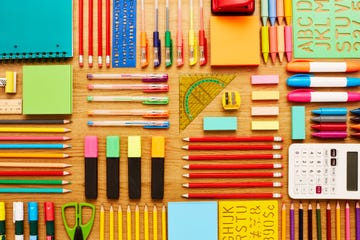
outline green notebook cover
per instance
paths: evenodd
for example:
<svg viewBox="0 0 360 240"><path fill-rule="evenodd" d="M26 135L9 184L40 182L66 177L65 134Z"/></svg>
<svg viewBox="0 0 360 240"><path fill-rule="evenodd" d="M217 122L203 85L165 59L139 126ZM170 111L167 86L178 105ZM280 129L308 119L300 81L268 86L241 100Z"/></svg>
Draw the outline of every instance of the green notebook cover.
<svg viewBox="0 0 360 240"><path fill-rule="evenodd" d="M23 66L23 114L72 114L72 87L73 83L72 78L72 65L52 65L42 66L36 65L38 66Z"/></svg>
<svg viewBox="0 0 360 240"><path fill-rule="evenodd" d="M0 18L1 26L0 49L0 60L9 59L58 58L67 58L73 56L73 45L72 40L73 36L73 13L72 0L0 0Z"/></svg>
<svg viewBox="0 0 360 240"><path fill-rule="evenodd" d="M360 7L358 2L350 0L330 0L324 1L302 0L292 0L293 6L293 50L295 58L360 58Z"/></svg>

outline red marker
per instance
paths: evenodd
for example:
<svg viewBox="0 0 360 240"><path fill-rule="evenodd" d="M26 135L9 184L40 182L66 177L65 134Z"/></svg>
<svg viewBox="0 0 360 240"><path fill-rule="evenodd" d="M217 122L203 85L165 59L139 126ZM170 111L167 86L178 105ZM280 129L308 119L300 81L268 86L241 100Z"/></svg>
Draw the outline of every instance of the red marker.
<svg viewBox="0 0 360 240"><path fill-rule="evenodd" d="M46 240L54 240L55 238L55 224L54 219L55 221L54 212L54 203L52 202L45 202L44 205L45 220L46 228Z"/></svg>
<svg viewBox="0 0 360 240"><path fill-rule="evenodd" d="M333 124L320 124L312 125L311 128L322 131L337 131L346 130L347 128L347 124L338 123L340 124L335 123Z"/></svg>

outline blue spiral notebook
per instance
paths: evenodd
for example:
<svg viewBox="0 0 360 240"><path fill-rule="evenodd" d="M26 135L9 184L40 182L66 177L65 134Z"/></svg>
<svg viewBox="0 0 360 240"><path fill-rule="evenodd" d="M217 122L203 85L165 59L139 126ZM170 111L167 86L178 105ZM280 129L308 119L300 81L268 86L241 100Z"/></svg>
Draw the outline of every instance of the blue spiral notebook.
<svg viewBox="0 0 360 240"><path fill-rule="evenodd" d="M73 31L72 27L73 13L72 0L0 0L0 18L1 26L0 49L0 60L15 59L60 58L68 58L73 56Z"/></svg>

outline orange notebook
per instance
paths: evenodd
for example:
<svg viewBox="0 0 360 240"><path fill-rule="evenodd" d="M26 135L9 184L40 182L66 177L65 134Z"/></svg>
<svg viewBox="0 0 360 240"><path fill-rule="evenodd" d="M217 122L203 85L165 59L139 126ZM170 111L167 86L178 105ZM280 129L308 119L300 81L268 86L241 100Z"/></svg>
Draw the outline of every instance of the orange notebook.
<svg viewBox="0 0 360 240"><path fill-rule="evenodd" d="M260 64L260 48L259 25L259 21L258 16L211 16L210 23L210 40L211 46L210 62L211 66L234 66L251 65L256 66Z"/></svg>

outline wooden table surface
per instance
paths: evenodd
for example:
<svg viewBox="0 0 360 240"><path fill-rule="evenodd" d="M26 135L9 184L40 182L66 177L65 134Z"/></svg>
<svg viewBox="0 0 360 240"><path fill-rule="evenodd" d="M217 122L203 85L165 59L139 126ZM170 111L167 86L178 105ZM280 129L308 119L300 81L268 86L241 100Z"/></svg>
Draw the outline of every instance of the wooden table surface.
<svg viewBox="0 0 360 240"><path fill-rule="evenodd" d="M116 69L98 68L96 63L97 55L97 30L96 1L94 1L94 57L95 63L93 68L89 68L87 62L87 9L88 1L85 1L84 14L84 32L85 66L81 69L78 64L78 0L74 0L73 6L74 10L74 57L64 63L73 65L73 114L67 117L73 122L65 127L71 128L71 133L65 134L73 139L67 142L73 147L64 151L72 156L64 161L72 165L71 170L72 175L63 178L73 183L65 187L71 189L72 193L56 195L3 194L0 199L6 203L7 232L11 238L15 232L12 222L12 201L38 201L40 205L39 216L39 227L40 237L44 239L45 233L43 206L43 201L55 201L56 210L56 235L62 240L66 234L61 217L61 205L71 201L82 202L86 201L95 204L97 208L95 224L89 239L98 239L99 231L99 206L103 204L106 210L106 223L108 223L108 211L111 204L116 208L120 204L124 210L129 203L133 211L135 204L140 204L142 217L144 204L149 204L151 213L153 204L158 205L158 212L162 205L172 201L190 201L180 197L184 193L193 191L182 188L182 184L188 181L181 176L187 172L181 167L187 163L181 156L190 154L182 149L182 137L212 135L202 132L202 121L204 116L236 116L238 120L238 131L230 133L219 133L218 136L277 135L284 137L282 153L284 157L280 162L284 164L282 181L285 185L280 189L269 189L274 192L278 191L283 194L283 199L279 200L279 210L282 202L286 202L288 209L291 200L287 194L287 150L291 140L291 115L290 108L292 104L287 102L286 97L288 90L285 81L289 75L285 69L286 63L261 63L259 67L212 67L208 64L202 67L197 64L192 67L188 65L188 47L187 40L189 24L189 1L183 1L183 22L185 61L184 67L178 68L174 65L169 68L165 68L163 51L163 62L159 68L154 69L152 65L152 47L149 48L150 54L150 65L142 70L139 63L139 37L137 43L137 68ZM88 127L86 122L90 119L113 119L111 117L88 117L87 111L91 109L121 109L132 108L151 109L138 103L88 103L86 97L92 93L86 88L89 81L86 77L86 73L168 73L170 89L169 93L170 103L165 108L170 110L170 128L166 130L147 130L137 127ZM240 91L242 102L239 110L231 113L223 111L221 103L221 94L216 97L192 123L183 131L179 132L179 74L194 74L197 73L236 73L236 77L225 89ZM155 201L150 198L150 182L151 136L166 136L165 185L165 192L163 201ZM133 135L142 135L142 194L140 200L135 201L128 198L127 167L127 137ZM106 195L106 177L105 138L109 135L118 135L121 139L120 178L120 200L107 200ZM84 137L88 135L94 135L99 137L98 200L86 200L84 194ZM256 118L250 116L250 108L255 105L274 106L280 106L280 116L273 118L280 122L280 130L265 132L251 132L251 120ZM344 140L332 141L324 141L310 138L310 110L320 107L326 107L345 106L345 104L306 104L306 124L307 134L305 142L337 142L344 143L357 142L357 139L348 138ZM255 103L251 101L251 93L255 90L280 90L280 100L276 102ZM276 86L251 86L250 81L250 75L275 74L280 75L280 83ZM22 98L22 66L28 63L0 64L0 75L4 75L6 70L13 70L18 72L18 92L12 98ZM145 1L146 17L146 29L151 47L152 44L152 32L154 28L154 1ZM174 43L177 29L177 1L170 0L170 27ZM159 2L159 31L164 45L163 37L165 25L165 0ZM204 1L206 34L209 39L210 1ZM252 188L254 189L225 189L218 192L262 192L267 189ZM198 31L198 1L194 1L195 19L195 30ZM137 36L139 36L140 24L140 0L138 0L138 23ZM94 90L94 95L111 95L108 91ZM24 116L16 116L2 115L0 118L24 118ZM356 103L346 104L349 110L358 107ZM321 201L324 222L326 201ZM254 15L259 16L259 2L257 1ZM354 222L354 202L350 202L352 207L352 222ZM95 80L93 82L111 83L115 81ZM129 117L112 117L117 119L137 119ZM28 235L28 224L25 223L25 234ZM255 161L246 160L241 162L265 162L259 160ZM105 8L103 8L103 23L105 23ZM331 201L333 212L335 208L335 201ZM137 95L124 90L124 95L128 94ZM105 29L102 42L105 46ZM0 98L10 98L3 93ZM306 210L308 201L303 201ZM106 228L106 239L108 239L108 229ZM356 73L347 75L360 76ZM299 201L294 201L297 207ZM312 201L314 208L316 201ZM47 64L56 64L51 61ZM354 229L351 234L355 236ZM325 236L325 228L322 235Z"/></svg>

